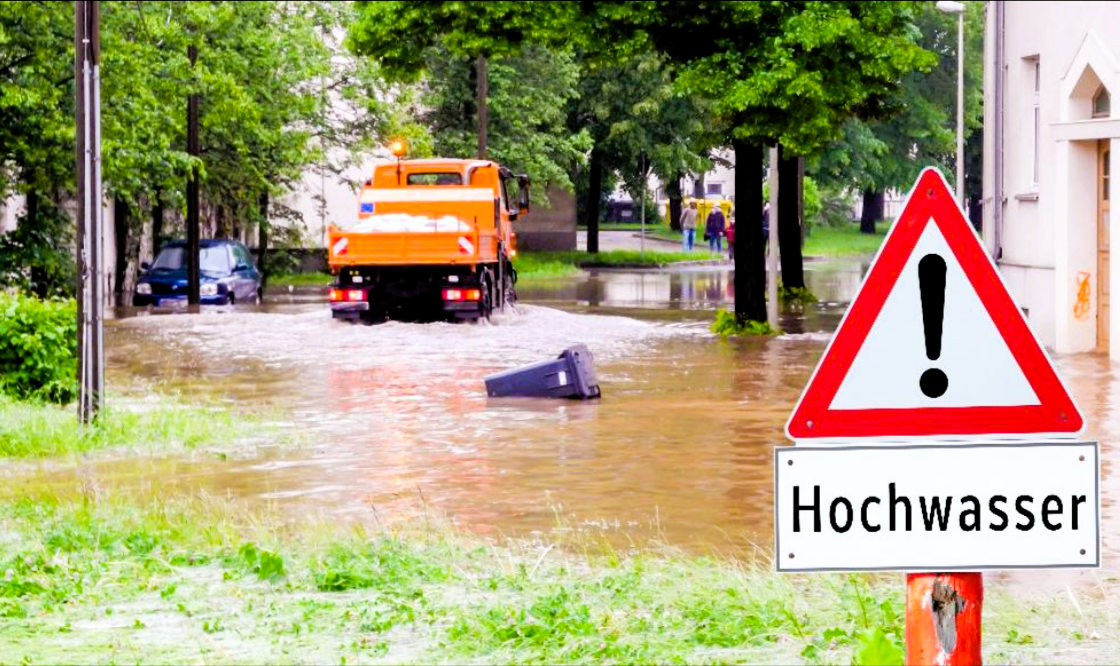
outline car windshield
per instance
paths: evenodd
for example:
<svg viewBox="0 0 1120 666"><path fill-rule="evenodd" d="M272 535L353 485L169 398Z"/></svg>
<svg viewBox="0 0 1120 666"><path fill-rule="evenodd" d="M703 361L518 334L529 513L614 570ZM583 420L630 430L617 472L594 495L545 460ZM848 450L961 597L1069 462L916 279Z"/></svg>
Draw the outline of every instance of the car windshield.
<svg viewBox="0 0 1120 666"><path fill-rule="evenodd" d="M228 252L224 246L201 247L200 256L200 271L204 273L224 275L230 272ZM181 246L164 248L159 254L152 266L152 270L164 270L175 271L185 269L186 248Z"/></svg>

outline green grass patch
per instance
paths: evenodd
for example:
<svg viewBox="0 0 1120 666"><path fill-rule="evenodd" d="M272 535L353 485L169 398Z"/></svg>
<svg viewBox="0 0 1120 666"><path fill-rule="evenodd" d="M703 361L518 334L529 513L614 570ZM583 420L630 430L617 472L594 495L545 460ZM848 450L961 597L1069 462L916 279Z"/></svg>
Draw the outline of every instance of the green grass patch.
<svg viewBox="0 0 1120 666"><path fill-rule="evenodd" d="M581 273L579 266L556 255L560 253L542 252L521 252L513 260L514 267L517 272L518 280L541 280L574 277Z"/></svg>
<svg viewBox="0 0 1120 666"><path fill-rule="evenodd" d="M864 234L860 232L858 224L847 224L836 227L822 225L813 227L805 242L804 251L805 256L837 257L860 256L873 256L883 242L889 222L880 225L875 234Z"/></svg>
<svg viewBox="0 0 1120 666"><path fill-rule="evenodd" d="M434 663L808 663L901 664L904 578L900 575L780 575L758 557L695 556L664 548L625 555L573 542L570 530L496 545L453 531L445 521L426 519L394 529L369 530L328 517L293 513L207 496L169 498L156 495L118 495L90 489L69 498L47 495L0 501L0 649L9 662L158 663ZM1120 647L1113 625L1117 595L1095 587L1078 592L1078 605L1055 595L1016 599L997 587L985 591L985 657L990 661L1049 662L1058 654L1079 662L1108 662Z"/></svg>
<svg viewBox="0 0 1120 666"><path fill-rule="evenodd" d="M302 273L298 274L284 274L268 277L268 286L273 287L296 286L319 287L325 287L330 285L333 281L333 275L326 273Z"/></svg>
<svg viewBox="0 0 1120 666"><path fill-rule="evenodd" d="M740 336L769 336L781 334L781 330L771 327L768 322L739 319L734 313L719 309L711 326L712 332L725 337Z"/></svg>
<svg viewBox="0 0 1120 666"><path fill-rule="evenodd" d="M222 408L180 404L169 400L116 404L112 401L102 410L96 422L88 427L79 427L75 407L14 400L0 395L0 457L17 458L31 458L86 453L106 449L126 449L138 448L158 450L190 449L213 444L229 445L234 433L245 432L246 415L236 415Z"/></svg>
<svg viewBox="0 0 1120 666"><path fill-rule="evenodd" d="M615 250L606 252L592 253L577 251L528 252L519 254L514 261L519 280L525 279L529 280L570 277L577 276L583 268L654 268L666 266L676 262L706 260L711 258L709 252L698 250L690 253L680 252Z"/></svg>

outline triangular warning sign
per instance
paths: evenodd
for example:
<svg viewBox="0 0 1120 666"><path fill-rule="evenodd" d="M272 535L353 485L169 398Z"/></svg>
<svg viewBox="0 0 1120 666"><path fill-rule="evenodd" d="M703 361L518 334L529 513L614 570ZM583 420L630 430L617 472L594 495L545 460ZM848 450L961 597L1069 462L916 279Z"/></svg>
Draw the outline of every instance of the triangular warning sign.
<svg viewBox="0 0 1120 666"><path fill-rule="evenodd" d="M961 211L939 170L923 170L788 422L787 433L792 439L916 438L971 439L988 437L1071 436L1081 431L1084 420L1012 299L995 267Z"/></svg>

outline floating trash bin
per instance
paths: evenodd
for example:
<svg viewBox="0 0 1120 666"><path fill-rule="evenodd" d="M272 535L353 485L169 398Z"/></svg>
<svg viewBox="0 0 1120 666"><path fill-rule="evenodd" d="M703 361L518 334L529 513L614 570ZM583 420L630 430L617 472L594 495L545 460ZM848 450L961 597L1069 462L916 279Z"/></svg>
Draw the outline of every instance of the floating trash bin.
<svg viewBox="0 0 1120 666"><path fill-rule="evenodd" d="M488 396L493 397L531 397L587 399L600 397L600 392L593 366L593 356L584 345L576 345L563 351L556 360L544 361L484 377Z"/></svg>

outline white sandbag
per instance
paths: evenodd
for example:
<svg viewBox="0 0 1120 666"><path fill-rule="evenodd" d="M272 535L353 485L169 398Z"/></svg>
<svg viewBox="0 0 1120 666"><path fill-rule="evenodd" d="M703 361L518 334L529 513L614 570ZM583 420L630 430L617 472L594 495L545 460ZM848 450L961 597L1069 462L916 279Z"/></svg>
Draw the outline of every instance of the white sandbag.
<svg viewBox="0 0 1120 666"><path fill-rule="evenodd" d="M374 215L355 221L348 225L343 226L343 230L356 233L430 233L439 232L443 233L466 232L472 231L471 226L454 216L448 215L437 218L399 213L387 213L389 214Z"/></svg>

